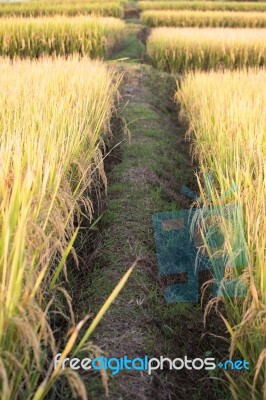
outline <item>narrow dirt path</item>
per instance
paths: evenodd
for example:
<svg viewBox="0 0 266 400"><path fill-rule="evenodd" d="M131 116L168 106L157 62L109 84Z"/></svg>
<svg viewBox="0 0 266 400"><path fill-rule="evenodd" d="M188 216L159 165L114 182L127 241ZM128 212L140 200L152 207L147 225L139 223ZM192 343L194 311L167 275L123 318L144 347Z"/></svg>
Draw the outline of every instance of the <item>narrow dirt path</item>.
<svg viewBox="0 0 266 400"><path fill-rule="evenodd" d="M177 110L172 100L176 85L173 77L159 72L146 65L134 64L124 64L119 67L125 73L121 89L122 98L120 114L126 122L131 133L129 141L120 131L118 140L123 140L116 157L120 158L109 174L108 196L106 202L106 210L100 224L100 232L96 259L90 279L92 283L86 292L92 311L96 312L137 256L142 259L126 286L104 318L92 339L105 353L109 357L126 357L131 358L148 356L152 357L167 356L171 358L188 356L192 358L203 357L207 351L214 352L214 344L203 325L203 315L199 304L178 303L168 304L163 300L162 289L164 283L158 274L152 227L152 216L155 212L168 211L189 207L189 201L181 194L181 186L185 184L192 188L194 184L194 176L189 154L189 146L184 137L184 127L179 124L177 117ZM150 377L146 372L134 371L121 372L110 379L110 399L154 400L183 399L218 399L210 382L201 371L170 371L155 371ZM95 379L93 386L89 383L90 398L97 400L106 399L99 379Z"/></svg>
<svg viewBox="0 0 266 400"><path fill-rule="evenodd" d="M140 39L146 34L142 26L135 21L127 26L127 37L124 47L112 57L117 60L127 58L127 62L118 65L124 76L120 89L121 95L119 113L114 130L113 146L119 144L112 153L106 166L108 171L108 195L105 200L104 213L97 225L98 233L95 237L84 239L83 249L84 267L76 278L81 288L75 296L77 320L81 320L89 309L95 315L117 283L138 256L142 259L122 291L100 323L91 339L104 353L108 357L156 357L164 356L172 359L186 355L190 358L205 357L209 355L219 358L221 354L217 353L217 348L222 352L225 347L224 342L220 342L218 348L217 341L208 331L216 331L217 318L212 317L207 328L203 324L203 309L197 303L166 303L163 298L163 288L166 283L158 273L152 223L153 213L164 211L171 211L190 207L190 200L181 194L181 186L185 185L196 191L196 185L194 173L196 167L191 164L190 145L185 140L185 128L178 120L178 107L172 100L177 86L174 77L166 73L162 73L143 63L145 48ZM145 371L123 371L109 378L110 400L223 400L227 398L218 380L210 380L206 372L191 370L170 371L166 369L154 371L151 376ZM102 400L106 398L99 373L85 376L89 398L93 400ZM125 123L130 131L130 136L126 135L123 127Z"/></svg>

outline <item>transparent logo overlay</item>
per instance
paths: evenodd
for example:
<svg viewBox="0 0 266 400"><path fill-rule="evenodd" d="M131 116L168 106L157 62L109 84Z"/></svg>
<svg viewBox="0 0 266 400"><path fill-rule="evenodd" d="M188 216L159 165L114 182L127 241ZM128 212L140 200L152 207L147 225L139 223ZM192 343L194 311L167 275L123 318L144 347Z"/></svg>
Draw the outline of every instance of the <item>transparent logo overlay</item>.
<svg viewBox="0 0 266 400"><path fill-rule="evenodd" d="M230 204L216 206L211 204L205 207L179 210L171 212L161 212L153 215L153 224L159 273L163 277L170 278L171 283L164 289L164 297L167 302L197 302L199 297L199 271L210 271L212 275L212 292L215 297L242 297L246 295L247 289L240 277L248 262L245 238L242 208L240 204ZM196 195L184 186L181 192L196 200ZM222 196L225 197L236 188L232 187ZM212 182L209 178L209 191Z"/></svg>
<svg viewBox="0 0 266 400"><path fill-rule="evenodd" d="M127 370L146 371L150 376L153 371L160 369L174 370L178 371L183 369L192 370L204 370L208 371L218 368L225 370L235 370L242 371L250 369L249 362L243 359L231 360L229 359L223 362L218 361L212 357L207 357L203 358L199 357L192 359L187 356L173 359L167 357L161 356L158 358L146 356L142 357L136 357L132 359L126 356L119 358L113 357L109 358L102 356L95 358L85 358L81 359L77 358L69 358L61 359L61 352L54 357L54 369L60 368L61 369L70 368L74 370L83 370L85 371L94 370L98 371L103 370L110 371L113 376L123 371Z"/></svg>

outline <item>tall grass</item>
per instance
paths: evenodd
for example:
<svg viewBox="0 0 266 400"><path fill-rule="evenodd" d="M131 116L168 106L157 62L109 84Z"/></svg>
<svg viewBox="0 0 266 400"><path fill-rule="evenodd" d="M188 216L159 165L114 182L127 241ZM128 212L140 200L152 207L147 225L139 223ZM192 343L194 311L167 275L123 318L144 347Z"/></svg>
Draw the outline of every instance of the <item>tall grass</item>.
<svg viewBox="0 0 266 400"><path fill-rule="evenodd" d="M96 2L87 0L84 2L79 1L75 2L37 2L7 3L0 4L0 17L20 16L25 17L34 17L58 15L65 15L70 16L94 14L105 16L122 17L123 15L123 9L121 3L118 1L104 2L100 1Z"/></svg>
<svg viewBox="0 0 266 400"><path fill-rule="evenodd" d="M172 11L168 10L164 11L160 10L151 10L145 11L141 14L141 22L150 27L166 26L171 27L237 27L246 28L244 27L257 28L266 27L266 13L252 12L210 11L191 11L187 10L181 11Z"/></svg>
<svg viewBox="0 0 266 400"><path fill-rule="evenodd" d="M225 300L225 304L228 318L226 325L232 337L231 346L231 356L239 353L251 363L250 372L239 377L234 381L232 374L228 375L234 399L248 400L253 399L265 399L266 393L266 332L265 328L266 312L266 258L265 254L266 242L266 87L266 71L250 71L196 73L187 75L177 95L177 99L181 102L182 116L190 123L190 132L194 140L194 149L200 165L202 173L206 174L212 172L214 178L213 185L209 187L209 195L212 204L216 206L223 217L224 204L240 204L243 210L244 230L248 259L246 265L242 265L242 277L247 283L248 291L245 298ZM220 225L226 239L230 237L230 231L226 226L222 217ZM202 181L199 176L199 182L203 199L206 205L208 195L202 186ZM233 185L236 191L229 193L226 199L221 199L220 194L227 191ZM236 215L234 225L241 224Z"/></svg>
<svg viewBox="0 0 266 400"><path fill-rule="evenodd" d="M1 131L0 142L0 224L1 228L0 239L0 394L1 400L42 398L49 375L49 366L57 346L49 323L51 303L53 299L54 312L61 313L56 307L56 299L64 294L69 304L70 296L58 285L63 268L66 272L66 256L71 251L77 231L74 221L74 212L79 223L80 209L90 219L93 212L91 200L85 193L95 179L105 181L100 145L110 130L110 118L113 112L119 78L113 68L108 68L101 62L74 58L66 60L62 59L34 61L17 61L11 64L7 59L1 59L0 65L1 109L0 127ZM74 325L74 316L69 312L69 324ZM47 377L40 386L40 379Z"/></svg>
<svg viewBox="0 0 266 400"><path fill-rule="evenodd" d="M225 11L266 11L266 2L249 2L227 1L197 1L199 0L191 1L185 1L181 0L179 1L140 1L138 4L138 8L141 10L197 10L206 11L210 10Z"/></svg>
<svg viewBox="0 0 266 400"><path fill-rule="evenodd" d="M203 28L162 28L153 29L147 43L147 53L150 58L156 67L171 72L181 72L188 69L234 68L239 67L263 66L266 62L266 29L257 29Z"/></svg>
<svg viewBox="0 0 266 400"><path fill-rule="evenodd" d="M76 53L93 57L108 55L115 47L119 45L124 36L124 21L110 17L85 17L85 16L70 18L72 17L30 18L14 18L0 19L0 55L15 57L39 57L44 54L67 56L71 54Z"/></svg>

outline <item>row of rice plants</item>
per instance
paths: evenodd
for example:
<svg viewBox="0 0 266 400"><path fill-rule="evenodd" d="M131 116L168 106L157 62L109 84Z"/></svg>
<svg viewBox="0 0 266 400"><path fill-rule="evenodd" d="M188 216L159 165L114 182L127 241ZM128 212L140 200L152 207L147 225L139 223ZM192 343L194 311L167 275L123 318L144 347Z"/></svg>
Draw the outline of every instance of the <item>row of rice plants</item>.
<svg viewBox="0 0 266 400"><path fill-rule="evenodd" d="M241 3L246 2L250 3L251 1L252 3L259 2L265 2L265 0L206 0L204 1L221 2L219 1L228 2L233 2L237 3L239 2ZM159 1L164 2L170 2L168 1L176 2L185 1L183 0L138 0L140 1L144 1L157 2ZM188 1L192 1L190 2L198 1L200 0L185 0ZM101 1L99 0L90 0L93 1ZM30 0L33 1L40 1L38 0ZM57 1L63 1L61 0L54 0ZM48 1L53 1L51 0L45 0ZM78 0L72 0L75 1L80 1ZM73 1L71 0L66 0L69 1Z"/></svg>
<svg viewBox="0 0 266 400"><path fill-rule="evenodd" d="M187 0L185 1L182 0L178 1L138 1L138 7L141 11L148 10L188 10L215 11L213 10L220 11L266 11L266 2L254 2L220 1L197 1L199 0L191 1Z"/></svg>
<svg viewBox="0 0 266 400"><path fill-rule="evenodd" d="M107 66L100 61L92 61L86 58L81 60L77 58L44 59L37 61L22 60L11 63L9 59L1 59L0 66L1 108L0 131L0 199L1 251L0 274L0 396L1 400L18 399L42 399L49 388L53 390L52 383L60 373L51 369L53 355L64 348L58 349L50 323L52 304L53 312L65 319L62 307L62 294L70 304L70 296L59 284L62 269L66 267L66 257L72 247L78 230L75 220L79 222L80 211L90 219L94 213L88 190L94 181L105 182L101 146L110 131L110 119L113 112L120 78L113 68ZM86 392L75 372L65 370L72 385L82 398L86 398ZM72 334L64 351L65 357L75 342L79 327ZM75 318L70 309L67 325L75 326ZM61 337L61 347L65 342L65 337Z"/></svg>
<svg viewBox="0 0 266 400"><path fill-rule="evenodd" d="M227 28L166 28L162 27L153 29L147 43L147 53L153 63L157 68L174 73L178 72L182 72L188 69L208 69L246 67L260 67L266 64L266 29L243 29L237 28L233 29Z"/></svg>
<svg viewBox="0 0 266 400"><path fill-rule="evenodd" d="M0 17L9 17L14 16L31 17L59 15L65 15L70 16L94 14L104 16L123 17L123 8L121 3L117 1L105 2L97 1L99 2L86 1L82 3L81 2L73 3L68 2L64 3L42 2L9 3L0 4Z"/></svg>
<svg viewBox="0 0 266 400"><path fill-rule="evenodd" d="M14 18L0 19L0 55L12 57L39 57L44 54L66 56L75 53L92 57L102 57L109 54L115 48L120 44L124 36L124 29L125 25L123 21L112 17L90 17L82 16L73 18L69 17L59 16L60 17L30 18Z"/></svg>
<svg viewBox="0 0 266 400"><path fill-rule="evenodd" d="M90 3L106 3L106 0L82 0L84 1L78 0L23 0L22 2L20 1L16 1L12 2L8 1L5 1L0 5L4 7L7 6L7 7L13 4L13 6L29 4L33 4L33 3L44 6L52 4L62 4L60 5L67 4L71 4L78 5L76 4L82 5ZM122 4L126 4L127 0L113 0L111 1L117 3Z"/></svg>
<svg viewBox="0 0 266 400"><path fill-rule="evenodd" d="M231 298L223 297L227 315L225 322L231 337L231 357L241 356L250 362L250 370L234 379L232 374L227 374L234 400L266 399L266 332L265 328L266 312L266 277L265 272L266 260L265 256L266 240L266 78L266 70L244 70L240 71L212 72L207 73L201 72L186 75L177 94L177 99L181 104L181 114L189 124L191 136L194 142L194 149L204 176L211 172L213 176L213 182L207 193L202 185L202 176L198 178L205 207L210 211L210 203L215 207L215 223L225 239L221 251L225 261L225 271L220 271L224 284L230 279L236 278L245 283L247 292L245 297ZM244 231L244 244L246 255L242 260L242 265L237 265L229 254L237 258L239 250L239 236ZM230 222L225 207L225 203L233 215ZM219 251L208 249L215 260ZM210 307L222 299L215 299L208 305ZM241 218L241 213L235 211L241 207L243 215L243 222ZM226 192L228 197L222 199L221 194ZM235 191L228 192L229 187L234 187Z"/></svg>
<svg viewBox="0 0 266 400"><path fill-rule="evenodd" d="M253 12L209 11L194 11L186 10L182 11L160 10L151 10L145 11L141 14L141 22L150 27L166 26L171 27L238 27L243 28L247 27L254 28L259 28L266 27L266 13Z"/></svg>

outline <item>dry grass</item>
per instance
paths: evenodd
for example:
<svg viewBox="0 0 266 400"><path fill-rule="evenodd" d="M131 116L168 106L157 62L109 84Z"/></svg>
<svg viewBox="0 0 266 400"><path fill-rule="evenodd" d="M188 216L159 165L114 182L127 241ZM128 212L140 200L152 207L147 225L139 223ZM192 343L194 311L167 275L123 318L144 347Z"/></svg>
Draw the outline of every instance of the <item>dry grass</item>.
<svg viewBox="0 0 266 400"><path fill-rule="evenodd" d="M40 380L48 373L53 354L56 350L56 343L49 323L51 302L56 313L61 315L62 311L55 300L64 296L70 304L70 296L58 286L63 267L66 273L66 256L71 251L75 257L72 247L78 230L74 225L74 212L79 222L80 205L90 220L93 210L90 198L84 195L84 191L90 188L93 180L105 181L100 146L109 131L109 124L117 94L118 77L113 68L108 68L101 62L75 58L66 60L60 59L35 61L17 61L12 63L6 59L1 59L0 68L1 96L0 100L1 118L0 158L1 162L0 175L1 235L0 239L1 253L0 276L0 373L3 383L0 387L0 396L2 400L17 399L42 399L47 388L47 380L40 386ZM69 351L82 324L78 324L64 352ZM69 312L69 326L75 324L74 316ZM76 377L73 372L69 377L73 384ZM77 380L76 385L83 391Z"/></svg>
<svg viewBox="0 0 266 400"><path fill-rule="evenodd" d="M150 27L157 27L161 26L172 27L238 27L243 28L247 27L254 28L259 28L266 27L266 13L252 12L210 11L191 11L187 10L181 11L172 11L168 10L164 11L160 10L151 10L145 11L141 14L141 22Z"/></svg>
<svg viewBox="0 0 266 400"><path fill-rule="evenodd" d="M58 17L36 18L12 18L0 19L0 55L12 57L39 57L46 54L67 56L75 53L92 57L102 57L109 53L120 44L124 37L124 22L118 19L110 17L88 17L82 16L73 18L60 16Z"/></svg>
<svg viewBox="0 0 266 400"><path fill-rule="evenodd" d="M162 28L153 29L147 43L147 54L157 68L173 72L180 72L190 69L197 69L228 68L262 66L266 63L266 29L246 29L214 28Z"/></svg>
<svg viewBox="0 0 266 400"><path fill-rule="evenodd" d="M199 179L203 201L206 205L208 196L221 215L220 226L225 238L226 254L232 254L240 249L232 244L238 240L238 236L232 236L224 215L224 203L240 205L243 211L244 226L238 213L233 215L234 227L239 227L239 235L244 232L247 252L247 261L233 270L233 276L240 276L247 284L248 292L245 298L227 299L225 302L228 318L226 325L232 337L231 354L240 352L243 358L250 361L251 373L235 381L230 376L231 389L235 399L258 399L265 398L265 360L266 332L265 328L266 312L266 276L265 272L266 260L265 255L266 239L266 83L266 71L251 71L197 73L187 75L177 96L182 105L182 114L189 122L195 143L195 151L203 174L212 173L214 178L212 187L209 186L209 194L202 186L202 181ZM234 185L236 191L230 193L222 200L220 194L225 192ZM231 255L226 265L234 265Z"/></svg>

